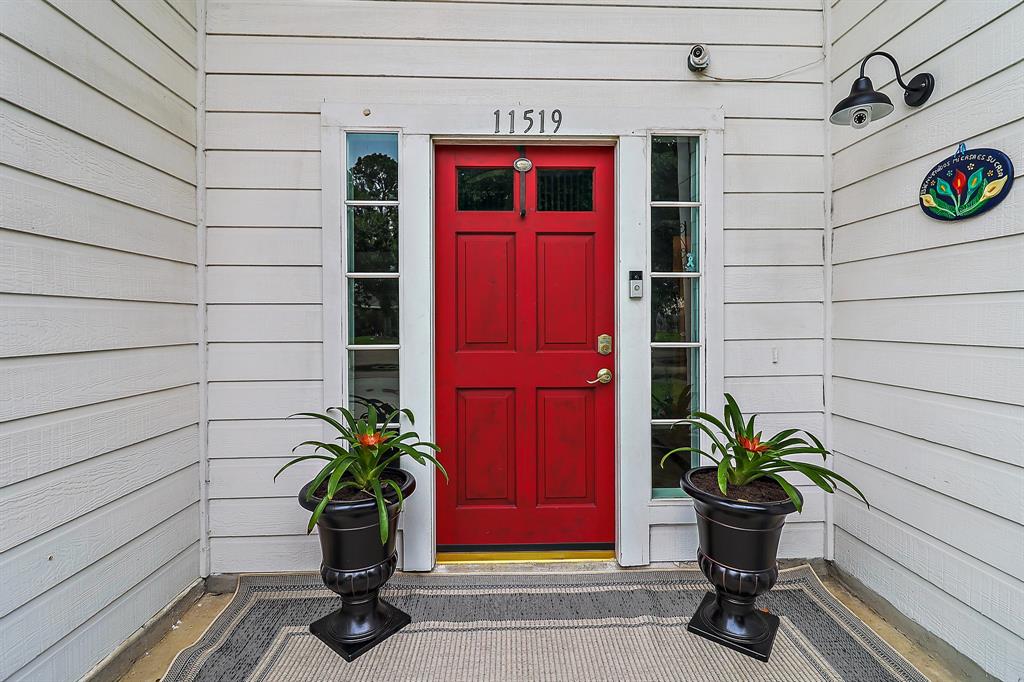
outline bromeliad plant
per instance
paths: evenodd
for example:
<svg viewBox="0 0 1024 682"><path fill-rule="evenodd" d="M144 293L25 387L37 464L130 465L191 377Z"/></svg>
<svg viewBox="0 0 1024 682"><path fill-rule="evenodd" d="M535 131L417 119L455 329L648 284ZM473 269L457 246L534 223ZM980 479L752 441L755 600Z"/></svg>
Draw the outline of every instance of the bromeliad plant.
<svg viewBox="0 0 1024 682"><path fill-rule="evenodd" d="M406 454L419 464L433 463L447 480L447 471L429 450L439 454L440 449L436 444L420 440L418 433L414 431L401 432L392 426L400 415L406 415L410 424L414 424L414 415L409 409L395 409L379 422L377 409L370 403L364 418L357 419L348 409L340 407L328 407L325 413L298 413L290 417L311 417L327 423L339 433L334 442L305 441L294 448L292 452L304 446L314 446L314 453L296 457L284 465L274 476L274 481L286 468L303 461L318 459L327 462L312 481L307 490L307 500L311 501L326 481L326 492L314 510L308 524L307 533L311 532L328 503L342 490L351 489L363 491L375 499L379 518L381 544L385 543L389 534L389 524L384 487L394 491L401 510L404 500L399 484L383 476L388 467L397 466L401 457ZM337 412L339 419L332 417L330 412Z"/></svg>
<svg viewBox="0 0 1024 682"><path fill-rule="evenodd" d="M717 483L723 494L727 494L729 485L742 486L763 478L771 479L779 484L800 511L802 506L801 498L795 489L781 474L785 472L799 472L827 493L834 493L839 482L849 486L867 504L866 498L853 483L830 469L814 464L786 459L794 455L807 454L820 454L824 462L829 453L812 433L798 429L785 429L762 443L762 432L755 430L756 413L745 423L738 405L732 395L725 393L724 423L712 415L704 412L696 411L690 417L679 422L692 425L708 435L712 444L710 453L694 447L677 448L667 453L661 460L662 468L669 457L676 454L696 452L709 458L717 464ZM709 424L717 428L721 434L716 435ZM811 442L797 434L805 434Z"/></svg>

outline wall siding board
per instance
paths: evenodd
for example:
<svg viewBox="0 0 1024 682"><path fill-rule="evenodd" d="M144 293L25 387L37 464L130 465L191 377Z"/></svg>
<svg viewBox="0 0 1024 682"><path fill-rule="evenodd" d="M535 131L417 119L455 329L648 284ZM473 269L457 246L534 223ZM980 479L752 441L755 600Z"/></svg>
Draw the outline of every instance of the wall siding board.
<svg viewBox="0 0 1024 682"><path fill-rule="evenodd" d="M43 414L0 424L0 487L5 486L90 459L121 448L198 423L197 386L190 385L156 392L148 392L102 403L65 410L57 415ZM49 453L46 458L37 457L39 452Z"/></svg>
<svg viewBox="0 0 1024 682"><path fill-rule="evenodd" d="M340 100L346 93L359 92L367 101L396 102L401 97L439 104L492 104L494 80L482 78L427 78L350 76L308 76L211 74L207 77L208 93L207 107L209 111L319 113L323 101ZM810 119L822 120L823 102L820 83L707 83L683 81L666 88L665 84L637 81L615 81L612 87L601 81L508 79L500 81L509 101L542 101L557 102L564 107L599 103L635 105L639 100L650 106L678 106L680 101L706 102L708 88L714 88L714 106L720 106L733 117Z"/></svg>
<svg viewBox="0 0 1024 682"><path fill-rule="evenodd" d="M320 342L322 338L322 311L320 305L222 305L210 304L207 312L208 339L212 342L280 341L309 342Z"/></svg>
<svg viewBox="0 0 1024 682"><path fill-rule="evenodd" d="M321 265L321 231L316 228L207 228L207 265Z"/></svg>
<svg viewBox="0 0 1024 682"><path fill-rule="evenodd" d="M1015 680L1024 677L1024 658L1007 654L1021 651L1024 643L1021 637L1003 627L947 593L913 571L905 568L871 546L838 527L836 535L836 561L870 589L882 595L900 612L916 621L937 636L950 643L956 643L958 649L967 656L984 665L987 671L998 679Z"/></svg>
<svg viewBox="0 0 1024 682"><path fill-rule="evenodd" d="M0 290L10 293L54 296L185 303L196 303L196 269L194 265L59 240L23 232L0 230Z"/></svg>
<svg viewBox="0 0 1024 682"><path fill-rule="evenodd" d="M124 545L0 620L0 626L9 632L18 632L21 646L5 647L0 655L0 672L5 678L111 603L125 592L194 543L194 530L198 523L198 507L194 504Z"/></svg>
<svg viewBox="0 0 1024 682"><path fill-rule="evenodd" d="M814 12L760 11L735 12L726 9L593 6L524 5L520 6L459 3L393 3L378 5L342 1L325 4L211 2L208 11L208 32L217 34L282 35L377 38L421 38L456 40L493 40L495 26L501 26L503 39L513 41L616 43L656 43L688 46L695 42L738 45L763 44L767 38L777 45L821 46L820 15Z"/></svg>
<svg viewBox="0 0 1024 682"><path fill-rule="evenodd" d="M193 145L169 134L159 126L7 39L0 37L0 49L4 56L4 69L0 71L0 92L6 100L58 124L190 183L196 183L195 150Z"/></svg>
<svg viewBox="0 0 1024 682"><path fill-rule="evenodd" d="M775 195L730 193L724 197L724 224L726 228L801 228L824 229L824 194L789 194Z"/></svg>
<svg viewBox="0 0 1024 682"><path fill-rule="evenodd" d="M280 189L320 189L320 152L288 152L247 151L208 151L207 156L207 187L211 188Z"/></svg>
<svg viewBox="0 0 1024 682"><path fill-rule="evenodd" d="M185 263L195 263L196 228L187 222L179 221L10 167L0 167L0 227L131 253L153 256Z"/></svg>
<svg viewBox="0 0 1024 682"><path fill-rule="evenodd" d="M344 76L378 75L396 77L476 77L501 78L679 81L700 79L678 67L685 62L690 46L648 45L633 42L601 45L601 59L595 59L595 46L587 43L557 42L512 43L489 40L484 41L384 40L265 36L216 36L209 37L207 67L210 74L290 74ZM824 74L819 48L745 45L715 45L715 66L719 73L733 73L757 63L761 73L768 75L794 69L786 81L821 83Z"/></svg>
<svg viewBox="0 0 1024 682"><path fill-rule="evenodd" d="M292 448L309 438L311 433L317 432L319 425L311 420L300 418L279 418L263 420L250 419L242 420L220 420L211 422L209 429L209 453L211 459L246 457L279 457L291 452Z"/></svg>
<svg viewBox="0 0 1024 682"><path fill-rule="evenodd" d="M1024 316L1020 315L1019 295L1014 293L988 293L920 298L835 302L833 309L833 339L854 339L919 343L936 343L988 347L1016 347L1024 336Z"/></svg>
<svg viewBox="0 0 1024 682"><path fill-rule="evenodd" d="M5 36L132 110L147 118L177 137L191 144L196 144L195 108L115 52L106 43L85 31L56 9L40 0L27 0L17 4L17 10L4 25ZM98 35L103 36L106 28Z"/></svg>
<svg viewBox="0 0 1024 682"><path fill-rule="evenodd" d="M843 416L1007 463L1024 466L1024 430L1019 428L1024 418L1024 408L1008 405L836 377L834 381L834 414ZM842 442L835 445L842 449Z"/></svg>
<svg viewBox="0 0 1024 682"><path fill-rule="evenodd" d="M725 123L725 155L748 154L792 156L797 155L822 156L824 151L824 123L819 120L800 120L755 118L749 119L733 118L727 117Z"/></svg>
<svg viewBox="0 0 1024 682"><path fill-rule="evenodd" d="M1006 628L1011 632L1024 632L1024 584L979 561L959 548L950 546L875 508L869 510L857 500L843 494L837 499L837 526L904 566L916 572L927 581Z"/></svg>
<svg viewBox="0 0 1024 682"><path fill-rule="evenodd" d="M269 381L215 382L211 381L209 385L209 414L211 420L230 419L272 419L285 418L289 415L304 411L315 411L321 408L323 400L321 381Z"/></svg>
<svg viewBox="0 0 1024 682"><path fill-rule="evenodd" d="M181 99L194 106L196 93L194 65L184 61L154 35L152 23L135 20L130 13L123 11L124 3L119 7L117 1L84 3L71 0L46 0L49 4L71 19L78 25L94 35L103 35L107 45L134 65L144 74L157 81ZM149 14L159 14L159 7L165 7L167 12L172 11L162 2L147 3L157 9ZM195 31L191 30L193 41L191 53L195 53Z"/></svg>
<svg viewBox="0 0 1024 682"><path fill-rule="evenodd" d="M919 210L916 190L928 169L954 152L957 144L1002 149L1015 160L1024 155L1024 84L1023 3L1019 0L940 2L936 0L887 0L856 3L843 0L832 11L830 103L847 95L861 57L877 49L893 53L908 76L924 70L935 75L936 89L925 107L906 107L890 66L877 58L867 67L877 89L893 98L895 112L863 130L829 126L832 172L831 254L832 270L832 447L838 454L836 468L859 484L873 505L870 510L844 493L835 502L835 562L844 570L999 679L1018 679L1024 670L1021 618L1024 595L1024 427L1024 317L1020 311L1024 298L1024 243L1016 193L994 210L966 221L950 223L931 220Z"/></svg>
<svg viewBox="0 0 1024 682"><path fill-rule="evenodd" d="M212 303L288 303L303 304L320 303L322 295L321 274L320 267L299 267L283 266L277 267L245 266L209 266L207 270L207 302Z"/></svg>
<svg viewBox="0 0 1024 682"><path fill-rule="evenodd" d="M885 342L836 340L833 346L833 375L840 377L1016 405L1024 405L1024 353L1016 349L964 347L958 346L893 343Z"/></svg>
<svg viewBox="0 0 1024 682"><path fill-rule="evenodd" d="M199 577L199 421L197 281L196 34L193 27L164 2L135 2L135 15L112 2L22 0L4 5L0 94L0 352L0 614L0 627L23 643L0 652L0 678L15 680L74 680L82 677ZM167 20L187 26L185 58L168 47ZM175 0L179 9L196 17L193 0ZM61 490L61 505L48 503L51 490Z"/></svg>
<svg viewBox="0 0 1024 682"><path fill-rule="evenodd" d="M0 594L0 615L4 615L61 583L121 546L198 501L199 497L199 482L198 465L194 464L55 529L34 538L0 555L0 573L9 587ZM196 534L191 528L193 540Z"/></svg>
<svg viewBox="0 0 1024 682"><path fill-rule="evenodd" d="M6 378L0 385L0 421L6 421L196 383L197 371L194 346L182 346L119 350L46 357L32 357L0 359L0 370Z"/></svg>
<svg viewBox="0 0 1024 682"><path fill-rule="evenodd" d="M1014 191L1000 204L1000 210L987 213L984 220L941 222L928 218L917 205L903 208L895 212L846 225L833 231L833 264L839 264L883 256L920 251L1024 233L1024 223L1018 217L1024 209L1024 198Z"/></svg>
<svg viewBox="0 0 1024 682"><path fill-rule="evenodd" d="M921 251L835 265L833 269L833 301L839 301L1024 291L1024 268L1019 267L1024 255L1024 234Z"/></svg>
<svg viewBox="0 0 1024 682"><path fill-rule="evenodd" d="M728 303L724 306L726 339L822 339L824 326L823 307L822 303Z"/></svg>
<svg viewBox="0 0 1024 682"><path fill-rule="evenodd" d="M23 110L3 102L0 108L0 162L39 175L185 222L195 223L195 187L189 184Z"/></svg>
<svg viewBox="0 0 1024 682"><path fill-rule="evenodd" d="M197 335L195 309L193 305L55 297L35 297L20 295L0 294L0 343L6 357L121 349L193 343Z"/></svg>
<svg viewBox="0 0 1024 682"><path fill-rule="evenodd" d="M761 266L784 265L823 265L823 234L815 230L776 230L726 229L724 233L725 265L757 265Z"/></svg>
<svg viewBox="0 0 1024 682"><path fill-rule="evenodd" d="M844 417L835 415L833 422L835 439L843 445L843 455L968 504L1024 525L1024 476L1017 466L992 459L975 457L973 454Z"/></svg>
<svg viewBox="0 0 1024 682"><path fill-rule="evenodd" d="M727 377L725 381L725 390L733 395L746 412L760 414L786 412L814 412L823 411L822 396L822 376L773 376L767 377L751 376L749 377Z"/></svg>
<svg viewBox="0 0 1024 682"><path fill-rule="evenodd" d="M750 155L730 155L725 158L725 192L730 193L817 193L823 191L823 159L818 156L772 156Z"/></svg>
<svg viewBox="0 0 1024 682"><path fill-rule="evenodd" d="M823 361L823 342L818 339L804 339L802 340L729 340L725 342L725 377L738 377L775 376L781 375L796 376L800 375L821 376Z"/></svg>
<svg viewBox="0 0 1024 682"><path fill-rule="evenodd" d="M799 302L818 302L823 300L824 279L821 267L793 266L764 266L760 267L733 266L725 268L724 282L726 303Z"/></svg>
<svg viewBox="0 0 1024 682"><path fill-rule="evenodd" d="M1019 524L943 495L915 482L900 478L840 453L835 462L836 471L857 483L872 507L893 516L944 543L955 547L1018 580L1024 580L1024 565L1019 561L1024 554L1024 528Z"/></svg>
<svg viewBox="0 0 1024 682"><path fill-rule="evenodd" d="M884 2L866 15L852 28L832 43L831 68L834 74L838 75L858 64L865 55L860 51L865 43L882 44L919 18L941 2L941 0L900 0L896 2Z"/></svg>
<svg viewBox="0 0 1024 682"><path fill-rule="evenodd" d="M170 47L180 60L195 68L197 61L197 34L194 25L178 14L170 5L163 2L151 2L147 0L113 0L116 4L154 34L161 42ZM195 88L193 82L190 95L195 96Z"/></svg>
<svg viewBox="0 0 1024 682"><path fill-rule="evenodd" d="M0 540L0 549L7 550L43 532L55 528L139 488L185 468L195 461L195 453L198 448L198 429L192 426L157 437L66 468L4 488L0 502L4 509L5 532ZM62 491L62 505L54 506L46 493L56 484ZM139 460L151 462L147 467L137 467Z"/></svg>
<svg viewBox="0 0 1024 682"><path fill-rule="evenodd" d="M92 664L101 660L114 650L144 623L197 581L199 562L199 543L195 542L119 598L66 636L10 678L11 682L28 682L40 680L61 680L78 679L91 668Z"/></svg>
<svg viewBox="0 0 1024 682"><path fill-rule="evenodd" d="M320 227L321 200L319 191L280 190L212 189L207 191L207 225L213 227Z"/></svg>
<svg viewBox="0 0 1024 682"><path fill-rule="evenodd" d="M206 149L211 150L299 151L320 151L320 114L209 112L206 119Z"/></svg>
<svg viewBox="0 0 1024 682"><path fill-rule="evenodd" d="M323 351L321 343L210 343L208 353L208 372L210 381L289 380L323 380Z"/></svg>

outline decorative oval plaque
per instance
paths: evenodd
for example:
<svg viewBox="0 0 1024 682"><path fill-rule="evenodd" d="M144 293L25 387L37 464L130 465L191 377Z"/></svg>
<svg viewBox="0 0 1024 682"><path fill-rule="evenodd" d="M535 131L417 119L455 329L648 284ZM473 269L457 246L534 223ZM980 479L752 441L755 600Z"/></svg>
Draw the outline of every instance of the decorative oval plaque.
<svg viewBox="0 0 1024 682"><path fill-rule="evenodd" d="M1014 174L1012 162L1006 154L995 149L983 148L967 150L965 144L960 144L955 154L933 167L922 183L919 194L920 207L928 216L939 220L952 221L979 215L993 208L1003 200L1012 186Z"/></svg>

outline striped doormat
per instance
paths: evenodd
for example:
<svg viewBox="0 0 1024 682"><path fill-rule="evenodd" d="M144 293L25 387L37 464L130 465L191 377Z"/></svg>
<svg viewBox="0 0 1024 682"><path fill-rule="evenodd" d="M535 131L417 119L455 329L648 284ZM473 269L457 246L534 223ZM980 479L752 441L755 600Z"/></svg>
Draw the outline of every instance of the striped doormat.
<svg viewBox="0 0 1024 682"><path fill-rule="evenodd" d="M926 681L925 677L850 612L825 589L808 565L782 571L778 585L758 603L782 618L770 663L764 664L686 632L686 622L710 586L697 569L621 571L577 574L498 573L474 574L395 574L382 595L412 616L412 624L349 664L308 632L308 624L340 606L339 598L322 586L318 575L243 575L234 599L196 644L180 653L164 678L164 682L296 682L513 681L749 681L796 682L818 680L862 682Z"/></svg>

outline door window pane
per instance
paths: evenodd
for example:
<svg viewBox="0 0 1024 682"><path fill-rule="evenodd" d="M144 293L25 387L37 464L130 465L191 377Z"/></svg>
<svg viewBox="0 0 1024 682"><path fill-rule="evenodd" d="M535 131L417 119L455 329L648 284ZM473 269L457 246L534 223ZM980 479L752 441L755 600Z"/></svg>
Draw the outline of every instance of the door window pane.
<svg viewBox="0 0 1024 682"><path fill-rule="evenodd" d="M537 211L593 211L593 169L537 169Z"/></svg>
<svg viewBox="0 0 1024 682"><path fill-rule="evenodd" d="M366 413L366 406L372 403L378 413L390 413L399 407L399 350L367 349L349 352L349 378L350 408L357 417Z"/></svg>
<svg viewBox="0 0 1024 682"><path fill-rule="evenodd" d="M398 272L398 206L355 206L348 209L349 238L348 251L348 272Z"/></svg>
<svg viewBox="0 0 1024 682"><path fill-rule="evenodd" d="M654 207L651 214L652 236L652 272L695 272L699 270L698 255L698 207Z"/></svg>
<svg viewBox="0 0 1024 682"><path fill-rule="evenodd" d="M694 411L699 403L697 394L698 348L652 348L652 419L680 419L685 418Z"/></svg>
<svg viewBox="0 0 1024 682"><path fill-rule="evenodd" d="M652 278L652 341L657 342L698 342L698 309L697 278Z"/></svg>
<svg viewBox="0 0 1024 682"><path fill-rule="evenodd" d="M699 457L691 453L684 452L671 455L666 460L663 468L660 463L662 459L668 452L681 447L699 447L698 431L687 424L652 424L652 486L654 490L654 498L679 496L680 489L679 484L682 473L699 464Z"/></svg>
<svg viewBox="0 0 1024 682"><path fill-rule="evenodd" d="M393 201L398 199L398 136L394 133L348 133L346 137L347 143L347 199L352 200Z"/></svg>
<svg viewBox="0 0 1024 682"><path fill-rule="evenodd" d="M457 168L457 208L461 211L513 211L513 185L515 171L511 168L471 168Z"/></svg>
<svg viewBox="0 0 1024 682"><path fill-rule="evenodd" d="M697 168L698 170L698 137L654 136L652 141L651 200L657 202L667 201L676 202L695 202L699 200Z"/></svg>
<svg viewBox="0 0 1024 682"><path fill-rule="evenodd" d="M362 345L373 344L397 344L399 339L399 315L398 302L399 288L397 279L349 279L349 299L351 303L350 334L349 343Z"/></svg>

